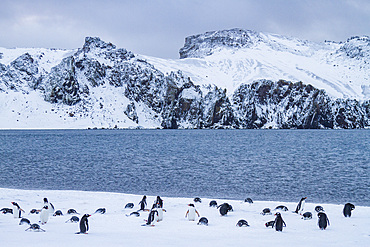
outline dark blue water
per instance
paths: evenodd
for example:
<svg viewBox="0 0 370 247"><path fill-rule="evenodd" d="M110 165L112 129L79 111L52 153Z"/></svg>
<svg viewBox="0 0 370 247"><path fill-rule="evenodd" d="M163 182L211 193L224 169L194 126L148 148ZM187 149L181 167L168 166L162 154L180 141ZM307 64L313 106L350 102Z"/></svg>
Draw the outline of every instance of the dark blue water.
<svg viewBox="0 0 370 247"><path fill-rule="evenodd" d="M297 201L303 196L308 196L308 202L327 203L342 203L351 202L357 205L370 206L370 130L364 130L135 130L29 130L7 131L0 131L0 187L26 189L46 189L104 191L167 196L225 198L242 200L247 197L257 200Z"/></svg>

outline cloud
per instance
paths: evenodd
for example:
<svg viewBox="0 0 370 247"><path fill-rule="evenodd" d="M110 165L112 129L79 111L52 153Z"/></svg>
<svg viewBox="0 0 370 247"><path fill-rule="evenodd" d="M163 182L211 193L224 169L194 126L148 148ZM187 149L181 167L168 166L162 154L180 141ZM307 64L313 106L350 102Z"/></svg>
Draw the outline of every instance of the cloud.
<svg viewBox="0 0 370 247"><path fill-rule="evenodd" d="M106 1L91 0L59 1L32 1L22 0L16 1L2 0L0 11L0 47L43 47L76 48L81 47L86 36L98 36L105 40L137 53L161 57L178 58L178 51L182 46L186 36L216 30L235 28L241 28L292 36L313 41L321 41L326 40L343 41L352 36L366 34L370 28L370 5L366 0L340 1L318 0L305 1L279 0L242 1L238 0L159 0L147 1L143 0L129 1L110 0Z"/></svg>

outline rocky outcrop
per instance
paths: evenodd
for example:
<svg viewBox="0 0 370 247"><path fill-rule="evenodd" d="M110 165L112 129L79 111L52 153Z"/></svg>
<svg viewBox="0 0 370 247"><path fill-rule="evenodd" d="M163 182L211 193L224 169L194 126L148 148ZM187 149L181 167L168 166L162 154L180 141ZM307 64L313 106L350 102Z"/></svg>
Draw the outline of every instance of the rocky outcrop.
<svg viewBox="0 0 370 247"><path fill-rule="evenodd" d="M173 71L168 74L163 73L145 60L137 57L131 52L96 38L87 37L83 47L65 58L48 72L43 69L35 57L26 53L16 59L8 65L0 64L0 93L9 90L27 92L35 89L43 94L44 100L52 104L69 106L68 117L75 118L81 117L100 118L112 122L112 127L121 121L128 121L134 126L139 126L149 121L153 124L148 127L169 129L186 128L238 128L242 129L273 128L317 129L336 128L349 129L370 127L370 101L360 102L353 99L334 99L329 97L324 90L320 90L310 85L298 82L260 80L243 84L229 95L226 90L213 85L198 85L181 71ZM222 45L233 49L252 45L259 40L259 35L249 31L235 29L230 31L212 32L188 38L184 47L181 51L183 57L193 57L202 56L214 51ZM356 54L360 56L361 52L352 50L344 44L346 55ZM113 110L118 117L118 121L112 120ZM93 92L99 92L96 96Z"/></svg>

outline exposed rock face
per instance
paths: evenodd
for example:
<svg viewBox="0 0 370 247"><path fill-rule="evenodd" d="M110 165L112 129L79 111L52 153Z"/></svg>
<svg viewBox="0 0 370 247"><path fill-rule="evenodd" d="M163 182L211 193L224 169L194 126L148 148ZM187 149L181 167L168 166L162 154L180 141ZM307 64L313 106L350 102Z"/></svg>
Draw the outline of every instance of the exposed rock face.
<svg viewBox="0 0 370 247"><path fill-rule="evenodd" d="M253 42L257 41L261 39L257 33L252 31L239 29L233 29L229 30L217 31L211 32L207 32L203 34L196 35L190 36L185 39L185 43L184 47L180 49L180 58L197 57L202 57L210 55L219 47L239 48L253 45Z"/></svg>
<svg viewBox="0 0 370 247"><path fill-rule="evenodd" d="M242 85L233 95L234 108L238 116L238 121L241 128L289 128L308 129L331 128L364 128L370 124L366 111L368 111L368 105L362 104L355 100L343 100L341 99L333 100L326 95L325 91L316 89L310 85L305 85L300 82L296 83L287 82L282 80L275 83L271 81L261 80L261 81L246 85Z"/></svg>
<svg viewBox="0 0 370 247"><path fill-rule="evenodd" d="M31 90L37 90L43 94L44 100L52 104L71 106L67 117L103 118L114 126L120 121L128 121L135 126L139 126L146 122L151 121L150 127L171 129L184 128L241 128L245 129L264 128L352 128L370 128L370 104L368 100L362 103L356 100L332 99L324 91L300 82L294 83L281 80L277 82L262 80L248 84L243 84L230 95L223 89L213 85L197 85L181 71L172 72L166 75L145 60L135 57L131 52L124 49L117 49L115 45L103 41L98 38L88 38L81 49L63 59L48 72L41 68L36 58L26 53L16 59L8 65L0 64L0 93L10 90L27 93ZM182 57L197 57L213 52L220 46L235 48L251 46L261 38L256 33L235 29L227 32L212 32L187 38L185 46L181 51ZM344 44L342 52L347 56L362 57L364 48L352 48L355 46ZM354 39L349 42L369 42L365 39ZM112 120L114 113L119 116L119 121Z"/></svg>

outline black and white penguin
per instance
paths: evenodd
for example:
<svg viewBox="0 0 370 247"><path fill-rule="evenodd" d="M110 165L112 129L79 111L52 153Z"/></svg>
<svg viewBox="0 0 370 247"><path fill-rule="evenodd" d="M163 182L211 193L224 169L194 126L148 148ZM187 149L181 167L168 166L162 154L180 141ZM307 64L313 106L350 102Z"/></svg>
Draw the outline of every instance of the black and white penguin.
<svg viewBox="0 0 370 247"><path fill-rule="evenodd" d="M233 211L233 209L231 205L227 203L224 203L220 205L216 208L219 208L219 213L220 211L221 216L223 216L227 215L228 212Z"/></svg>
<svg viewBox="0 0 370 247"><path fill-rule="evenodd" d="M22 210L24 213L24 210L19 207L21 206L17 205L19 204L15 202L11 202L13 206L13 214L14 218L22 218L21 216Z"/></svg>
<svg viewBox="0 0 370 247"><path fill-rule="evenodd" d="M209 206L210 207L217 207L217 202L215 200L211 200L213 201L210 201Z"/></svg>
<svg viewBox="0 0 370 247"><path fill-rule="evenodd" d="M8 213L13 214L13 209L7 208L2 208L0 211L1 213L6 214Z"/></svg>
<svg viewBox="0 0 370 247"><path fill-rule="evenodd" d="M161 196L157 196L156 200L155 204L156 202L157 208L163 208L163 200L159 197Z"/></svg>
<svg viewBox="0 0 370 247"><path fill-rule="evenodd" d="M22 218L20 221L19 225L28 224L26 225L31 225L30 220L26 219L27 218Z"/></svg>
<svg viewBox="0 0 370 247"><path fill-rule="evenodd" d="M275 210L288 211L288 208L287 207L283 205L280 205L276 207Z"/></svg>
<svg viewBox="0 0 370 247"><path fill-rule="evenodd" d="M127 203L125 206L125 208L130 208L130 209L134 207L134 203Z"/></svg>
<svg viewBox="0 0 370 247"><path fill-rule="evenodd" d="M74 209L68 209L67 214L80 214Z"/></svg>
<svg viewBox="0 0 370 247"><path fill-rule="evenodd" d="M50 204L47 198L43 198L44 206L48 206L49 214L52 215L54 214L54 210L55 210L53 205L51 202Z"/></svg>
<svg viewBox="0 0 370 247"><path fill-rule="evenodd" d="M29 213L30 214L40 214L38 213L42 210L32 209L31 209Z"/></svg>
<svg viewBox="0 0 370 247"><path fill-rule="evenodd" d="M248 203L251 204L253 203L253 200L250 198L247 198L243 201Z"/></svg>
<svg viewBox="0 0 370 247"><path fill-rule="evenodd" d="M270 208L264 208L261 213L263 215L271 215L272 214Z"/></svg>
<svg viewBox="0 0 370 247"><path fill-rule="evenodd" d="M266 222L265 225L266 227L270 227L270 225L273 229L274 223L276 221L268 221L270 222Z"/></svg>
<svg viewBox="0 0 370 247"><path fill-rule="evenodd" d="M201 217L198 222L197 225L203 225L208 226L208 219L205 217Z"/></svg>
<svg viewBox="0 0 370 247"><path fill-rule="evenodd" d="M42 225L46 224L49 218L49 210L47 205L46 205L41 209L40 216L40 222Z"/></svg>
<svg viewBox="0 0 370 247"><path fill-rule="evenodd" d="M79 218L76 216L72 216L70 219L65 222L65 223L72 222L70 223L75 223L79 222Z"/></svg>
<svg viewBox="0 0 370 247"><path fill-rule="evenodd" d="M195 208L194 204L188 204L188 206L189 206L185 216L185 218L187 217L189 221L195 221L196 215L197 214L199 218L200 216L199 212L195 209Z"/></svg>
<svg viewBox="0 0 370 247"><path fill-rule="evenodd" d="M317 206L316 205L315 210L317 213L320 212L324 212L324 210L322 206Z"/></svg>
<svg viewBox="0 0 370 247"><path fill-rule="evenodd" d="M272 227L275 227L275 230L278 231L282 231L283 227L286 227L286 224L282 218L280 213L276 212L278 213L275 213L275 215L276 217Z"/></svg>
<svg viewBox="0 0 370 247"><path fill-rule="evenodd" d="M80 232L75 233L78 234L82 234L80 233L86 234L89 229L88 221L88 217L92 216L88 214L84 214L81 219L80 222Z"/></svg>
<svg viewBox="0 0 370 247"><path fill-rule="evenodd" d="M248 227L249 227L249 225L247 221L243 219L239 220L236 225L236 226L241 227L245 227L243 226Z"/></svg>
<svg viewBox="0 0 370 247"><path fill-rule="evenodd" d="M100 213L101 214L105 214L106 213L106 209L104 208L98 208L95 212L94 214Z"/></svg>
<svg viewBox="0 0 370 247"><path fill-rule="evenodd" d="M63 216L63 214L61 210L59 210L55 211L56 212L52 215L55 216Z"/></svg>
<svg viewBox="0 0 370 247"><path fill-rule="evenodd" d="M306 212L302 215L302 219L307 220L312 219L312 213L310 212Z"/></svg>
<svg viewBox="0 0 370 247"><path fill-rule="evenodd" d="M301 198L297 206L295 211L294 212L298 214L302 214L302 212L304 209L305 201L307 198L308 197L305 197Z"/></svg>
<svg viewBox="0 0 370 247"><path fill-rule="evenodd" d="M196 197L194 198L194 202L198 203L196 202L201 203L202 202L201 199L202 198Z"/></svg>
<svg viewBox="0 0 370 247"><path fill-rule="evenodd" d="M345 217L351 217L351 211L355 209L355 206L354 205L350 203L346 203L344 206L343 213Z"/></svg>
<svg viewBox="0 0 370 247"><path fill-rule="evenodd" d="M140 215L140 213L138 212L132 212L128 215L127 213L126 215L127 217L132 216L134 216L139 217Z"/></svg>
<svg viewBox="0 0 370 247"><path fill-rule="evenodd" d="M31 226L24 231L29 231L30 230L40 232L40 231L45 232L45 230L41 229L39 225L35 223L36 224L29 225Z"/></svg>
<svg viewBox="0 0 370 247"><path fill-rule="evenodd" d="M140 208L139 211L142 210L140 211L145 211L145 208L147 204L146 199L146 195L144 195L142 199L139 203Z"/></svg>
<svg viewBox="0 0 370 247"><path fill-rule="evenodd" d="M148 217L147 221L145 225L150 226L148 225L153 226L155 225L155 222L157 222L158 212L156 209L157 208L155 208L151 210L148 216Z"/></svg>
<svg viewBox="0 0 370 247"><path fill-rule="evenodd" d="M318 225L321 230L325 230L326 229L329 224L330 226L329 220L326 214L322 212L319 212L318 215Z"/></svg>

